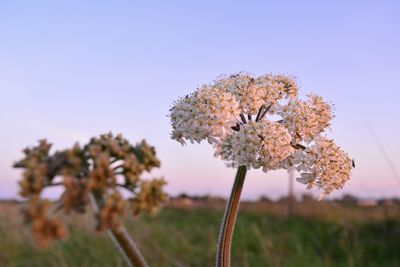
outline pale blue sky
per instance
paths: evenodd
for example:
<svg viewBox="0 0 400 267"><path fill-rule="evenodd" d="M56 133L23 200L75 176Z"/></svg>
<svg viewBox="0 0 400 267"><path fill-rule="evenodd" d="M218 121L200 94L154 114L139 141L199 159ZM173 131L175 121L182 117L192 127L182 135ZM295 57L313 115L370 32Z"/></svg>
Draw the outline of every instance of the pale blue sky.
<svg viewBox="0 0 400 267"><path fill-rule="evenodd" d="M229 193L234 171L225 167L223 162L212 157L213 152L207 144L182 146L169 139L170 125L166 116L173 100L194 90L198 85L211 81L220 74L244 71L259 74L270 72L283 72L298 76L303 96L313 91L336 104L336 115L331 136L358 161L352 181L343 191L365 197L400 196L400 188L367 128L367 123L371 124L379 136L399 173L400 99L400 1L298 1L136 1L0 1L0 172L0 198L17 196L16 182L20 174L9 166L21 156L21 149L44 137L55 143L55 148L64 148L76 141L84 142L94 135L110 131L123 134L134 142L144 138L156 146L163 164L162 169L155 174L163 174L169 182L168 191L175 194L181 192L225 195ZM244 192L245 198L255 198L263 194L276 197L286 192L286 175L281 172L263 173L258 170L249 173ZM295 188L298 195L307 191L299 183Z"/></svg>

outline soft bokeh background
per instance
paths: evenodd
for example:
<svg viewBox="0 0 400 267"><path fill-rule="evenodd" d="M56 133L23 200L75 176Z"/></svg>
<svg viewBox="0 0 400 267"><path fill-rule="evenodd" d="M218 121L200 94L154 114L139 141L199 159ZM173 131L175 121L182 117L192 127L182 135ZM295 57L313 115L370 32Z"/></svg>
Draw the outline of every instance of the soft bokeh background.
<svg viewBox="0 0 400 267"><path fill-rule="evenodd" d="M330 135L356 160L357 165L351 183L333 197L348 193L367 198L400 196L400 181L396 175L399 166L400 106L400 86L398 80L400 73L400 3L396 1L246 1L239 2L229 1L146 1L141 3L132 1L0 1L0 198L16 198L19 172L11 168L13 161L21 157L21 149L45 137L61 149L71 145L76 141L85 142L92 136L110 131L121 133L134 142L145 138L156 147L163 164L157 175L163 174L169 182L167 190L171 193L209 194L225 196L229 193L234 171L225 167L223 162L213 158L213 150L206 144L181 146L169 138L170 128L167 116L171 103L179 97L191 92L199 85L212 81L220 74L247 71L257 75L269 72L279 72L293 74L299 78L302 96L314 91L336 104L336 115ZM260 171L251 171L245 184L244 197L251 200L265 194L275 198L287 193L287 176L283 171L265 174ZM295 191L298 195L306 192L304 185L296 184ZM377 137L384 150L379 148ZM385 157L390 159L392 167Z"/></svg>

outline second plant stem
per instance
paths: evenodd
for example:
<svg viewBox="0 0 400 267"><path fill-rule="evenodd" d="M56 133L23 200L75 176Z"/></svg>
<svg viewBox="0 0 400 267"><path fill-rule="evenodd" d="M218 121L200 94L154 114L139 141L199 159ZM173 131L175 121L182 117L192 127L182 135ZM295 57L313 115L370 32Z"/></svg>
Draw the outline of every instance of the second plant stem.
<svg viewBox="0 0 400 267"><path fill-rule="evenodd" d="M107 230L108 234L125 259L127 264L131 267L148 267L148 266L132 238L130 236L126 229L122 226L118 226ZM99 208L102 204L104 200L102 194L99 192L91 193L91 197L93 206L96 213L99 213Z"/></svg>
<svg viewBox="0 0 400 267"><path fill-rule="evenodd" d="M222 223L220 230L218 245L218 249L216 263L216 267L229 267L230 265L231 244L234 231L235 223L239 207L241 194L247 170L246 166L240 166L237 171L234 183L231 194L227 203Z"/></svg>

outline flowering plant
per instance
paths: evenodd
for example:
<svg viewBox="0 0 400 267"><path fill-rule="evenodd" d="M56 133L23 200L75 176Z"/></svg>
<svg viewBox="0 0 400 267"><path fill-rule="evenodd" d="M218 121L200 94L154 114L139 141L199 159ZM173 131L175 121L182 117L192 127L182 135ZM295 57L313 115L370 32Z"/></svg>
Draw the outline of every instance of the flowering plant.
<svg viewBox="0 0 400 267"><path fill-rule="evenodd" d="M119 189L127 190L131 196L129 200L133 214L137 215L143 211L155 213L163 203L167 201L167 196L162 189L166 182L162 179L145 180L140 177L144 172L160 166L154 147L149 146L145 140L133 146L124 138L120 135L114 137L111 133L103 135L98 138L92 138L88 144L82 147L78 143L70 149L50 153L51 145L45 140L39 141L39 146L24 149L25 157L13 166L24 169L23 178L20 182L20 196L29 199L28 207L25 211L26 220L32 223L34 234L39 244L44 246L48 245L55 239L62 239L67 237L68 231L61 219L49 217L50 201L41 199L41 194L47 187L62 186L64 190L60 200L56 202L55 210L63 209L67 214L73 211L82 213L86 211L88 203L93 202L97 224L96 229L101 231L106 229L121 249L129 264L134 264L139 267L147 265L123 226L123 219L126 212L127 203Z"/></svg>
<svg viewBox="0 0 400 267"><path fill-rule="evenodd" d="M309 95L305 101L298 98L298 86L295 79L289 76L268 74L256 77L246 73L239 73L231 76L222 76L213 83L201 86L193 93L175 101L169 113L172 129L171 138L185 145L186 141L193 143L207 140L215 149L215 155L226 161L227 165L238 169L231 196L228 202L221 229L217 259L217 266L229 266L230 256L230 245L240 197L241 190L247 170L253 168L262 168L264 172L280 169L287 169L295 167L300 174L296 181L307 185L308 189L315 186L323 190L322 195L330 194L333 190L342 188L349 179L353 163L346 153L324 134L333 117L332 106L324 101L322 97L315 95Z"/></svg>

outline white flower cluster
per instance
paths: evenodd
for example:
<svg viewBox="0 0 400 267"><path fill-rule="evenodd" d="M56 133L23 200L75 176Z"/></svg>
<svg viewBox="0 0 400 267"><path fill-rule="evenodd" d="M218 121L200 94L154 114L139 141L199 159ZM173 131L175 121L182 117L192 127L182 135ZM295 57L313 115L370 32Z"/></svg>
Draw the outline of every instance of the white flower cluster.
<svg viewBox="0 0 400 267"><path fill-rule="evenodd" d="M172 138L184 144L186 139L193 143L194 141L199 142L206 139L211 143L217 142L217 138L221 138L232 131L231 127L236 124L236 119L240 113L239 104L235 96L218 88L205 85L200 88L192 94L180 99L175 102L170 114L173 129Z"/></svg>
<svg viewBox="0 0 400 267"><path fill-rule="evenodd" d="M286 128L278 123L266 120L263 120L259 122L250 121L242 126L239 131L233 132L231 141L232 149L232 153L234 156L234 162L239 166L244 165L248 167L258 168L263 167L264 171L277 169L280 163L294 153L294 149L291 145L291 137Z"/></svg>
<svg viewBox="0 0 400 267"><path fill-rule="evenodd" d="M309 142L316 136L323 132L326 128L330 126L330 122L333 117L332 108L329 104L324 101L322 97L313 94L308 96L307 101L298 100L290 101L287 105L283 106L282 110L279 112L283 119L286 126L296 142L304 140L304 141Z"/></svg>
<svg viewBox="0 0 400 267"><path fill-rule="evenodd" d="M298 86L293 77L269 74L257 77L244 73L239 73L227 77L223 77L211 84L202 86L193 93L175 102L170 112L170 116L172 128L172 138L184 144L186 139L192 143L207 140L215 147L215 155L221 157L231 167L245 166L249 168L262 168L266 171L296 166L301 175L298 181L306 184L310 187L314 184L325 191L328 195L332 190L341 188L350 177L351 161L345 153L330 140L324 138L320 135L330 126L330 122L333 117L332 107L319 96L315 95L309 95L306 101L298 99Z"/></svg>
<svg viewBox="0 0 400 267"><path fill-rule="evenodd" d="M295 154L295 163L298 164L296 168L301 177L297 178L300 183L307 184L310 189L313 185L323 189L324 191L322 195L330 194L334 189L341 189L350 177L352 166L352 161L346 153L331 140L321 137L316 139L314 144L302 151L297 151Z"/></svg>
<svg viewBox="0 0 400 267"><path fill-rule="evenodd" d="M296 98L298 91L298 87L296 81L292 77L281 75L275 75L269 74L254 78L250 74L244 73L241 73L227 77L223 77L217 80L213 86L232 93L240 103L240 108L243 113L250 115L256 115L262 105L275 105L277 101L286 98ZM272 111L276 109L271 109Z"/></svg>

